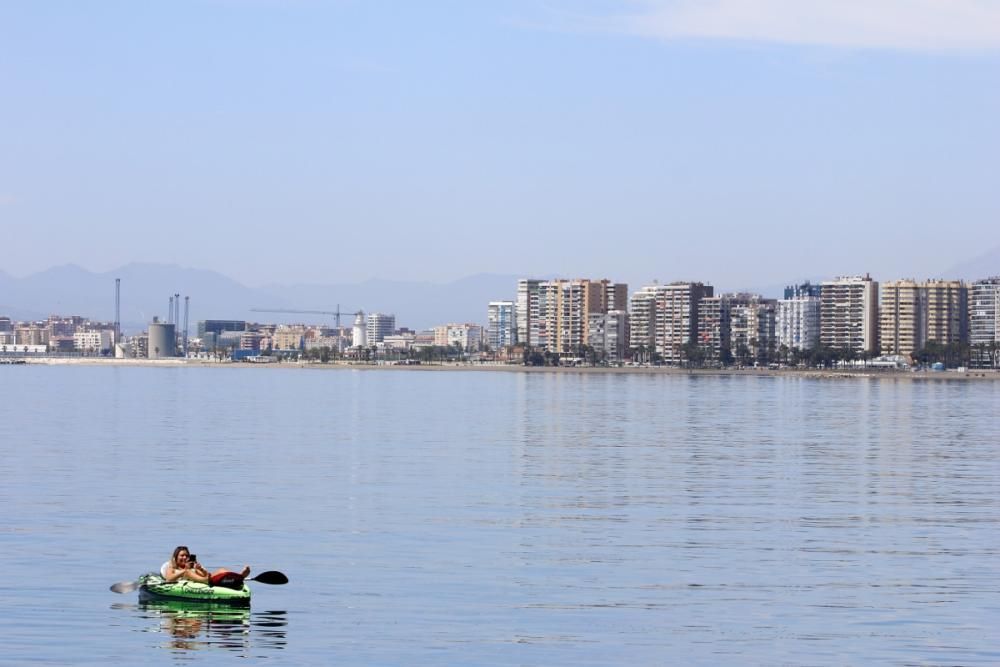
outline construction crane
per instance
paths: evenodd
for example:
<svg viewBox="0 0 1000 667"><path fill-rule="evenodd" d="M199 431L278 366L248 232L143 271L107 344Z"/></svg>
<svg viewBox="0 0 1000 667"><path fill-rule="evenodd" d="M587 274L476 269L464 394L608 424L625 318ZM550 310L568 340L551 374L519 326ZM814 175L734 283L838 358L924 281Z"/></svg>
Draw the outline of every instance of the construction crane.
<svg viewBox="0 0 1000 667"><path fill-rule="evenodd" d="M363 313L363 311L348 312L340 310L339 303L335 311L309 310L289 309L273 308L269 309L263 308L252 308L250 312L273 313L307 314L330 315L335 316L336 327L341 329L341 315L347 315L356 316Z"/></svg>

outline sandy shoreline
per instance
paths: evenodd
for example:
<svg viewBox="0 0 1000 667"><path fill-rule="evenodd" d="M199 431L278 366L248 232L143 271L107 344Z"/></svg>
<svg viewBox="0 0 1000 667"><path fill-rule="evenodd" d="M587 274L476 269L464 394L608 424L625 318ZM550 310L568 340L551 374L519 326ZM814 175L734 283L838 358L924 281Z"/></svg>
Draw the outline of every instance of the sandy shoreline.
<svg viewBox="0 0 1000 667"><path fill-rule="evenodd" d="M240 368L246 369L268 368L315 370L333 370L427 372L458 371L493 372L615 374L715 376L796 377L842 379L867 378L944 381L953 380L1000 380L1000 371L973 369L961 371L905 371L874 369L824 370L814 369L693 369L666 367L529 367L520 365L484 364L431 364L409 365L371 364L341 362L324 364L299 362L261 363L220 362L201 359L163 359L157 360L54 357L14 358L28 365L63 365L157 367L166 368L189 367Z"/></svg>

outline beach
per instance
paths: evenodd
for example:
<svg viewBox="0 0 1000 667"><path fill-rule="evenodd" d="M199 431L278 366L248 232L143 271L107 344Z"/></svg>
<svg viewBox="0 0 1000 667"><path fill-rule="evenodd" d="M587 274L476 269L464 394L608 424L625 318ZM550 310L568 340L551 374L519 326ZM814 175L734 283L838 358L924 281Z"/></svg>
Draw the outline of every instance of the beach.
<svg viewBox="0 0 1000 667"><path fill-rule="evenodd" d="M531 373L674 375L709 376L803 377L829 379L875 378L921 381L985 380L1000 380L1000 369L954 369L941 371L868 368L829 369L779 368L687 368L668 366L616 366L602 367L580 366L530 366L489 362L400 364L392 363L370 363L341 361L324 363L311 361L252 363L189 358L153 359L113 359L93 357L11 357L11 361L34 365L77 365L174 368L183 367L250 368L279 368L283 369L428 372L463 371Z"/></svg>

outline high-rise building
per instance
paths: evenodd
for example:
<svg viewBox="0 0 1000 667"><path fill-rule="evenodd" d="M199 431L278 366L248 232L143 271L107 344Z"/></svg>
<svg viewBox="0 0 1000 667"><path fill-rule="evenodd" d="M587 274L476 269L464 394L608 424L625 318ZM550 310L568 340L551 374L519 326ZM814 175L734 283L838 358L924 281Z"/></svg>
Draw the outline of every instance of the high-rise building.
<svg viewBox="0 0 1000 667"><path fill-rule="evenodd" d="M1000 277L992 277L973 282L969 288L969 341L972 349L971 362L975 367L1000 367L1000 294Z"/></svg>
<svg viewBox="0 0 1000 667"><path fill-rule="evenodd" d="M923 347L923 338L920 325L922 317L922 303L920 286L913 279L884 282L880 291L880 345L882 354L910 356Z"/></svg>
<svg viewBox="0 0 1000 667"><path fill-rule="evenodd" d="M702 297L698 305L698 333L697 340L699 347L705 352L705 360L710 366L728 362L728 353L731 348L730 310L728 301L721 296Z"/></svg>
<svg viewBox="0 0 1000 667"><path fill-rule="evenodd" d="M784 287L783 299L791 299L805 297L814 297L819 298L821 295L821 285L811 283L807 281L803 283Z"/></svg>
<svg viewBox="0 0 1000 667"><path fill-rule="evenodd" d="M526 337L527 345L565 356L577 355L582 345L588 345L589 331L588 325L590 315L594 313L607 313L610 304L625 300L628 285L614 283L608 280L575 279L571 280L560 279L545 281L523 279L519 281L516 318L519 342L522 331ZM522 312L526 321L522 323Z"/></svg>
<svg viewBox="0 0 1000 667"><path fill-rule="evenodd" d="M969 341L971 346L1000 342L1000 276L974 281L969 288Z"/></svg>
<svg viewBox="0 0 1000 667"><path fill-rule="evenodd" d="M392 314L374 313L369 313L367 318L366 345L372 345L382 342L386 335L392 335L395 330L395 316Z"/></svg>
<svg viewBox="0 0 1000 667"><path fill-rule="evenodd" d="M487 321L487 343L492 350L496 351L512 345L516 342L517 325L515 304L511 301L493 301L488 304Z"/></svg>
<svg viewBox="0 0 1000 667"><path fill-rule="evenodd" d="M626 352L629 346L628 339L628 326L629 316L626 310L611 310L606 313L590 313L588 326L589 326L588 343L594 350L598 357L610 363L618 363L624 360Z"/></svg>
<svg viewBox="0 0 1000 667"><path fill-rule="evenodd" d="M856 354L875 354L878 350L878 283L868 276L841 277L821 283L820 341L824 346L840 350L848 350Z"/></svg>
<svg viewBox="0 0 1000 667"><path fill-rule="evenodd" d="M535 346L536 344L531 342L531 333L532 325L531 314L535 313L537 318L539 293L540 285L545 281L534 279L519 279L517 288L515 317L516 323L516 343L525 344ZM537 323L534 324L537 330Z"/></svg>
<svg viewBox="0 0 1000 667"><path fill-rule="evenodd" d="M653 284L642 288L631 296L630 303L630 347L637 356L642 356L644 361L648 361L655 350L655 313L656 289L658 285Z"/></svg>
<svg viewBox="0 0 1000 667"><path fill-rule="evenodd" d="M778 346L784 346L789 349L809 350L814 348L819 344L820 336L821 286L806 282L802 284L789 286L784 289L784 298L776 302L776 333Z"/></svg>
<svg viewBox="0 0 1000 667"><path fill-rule="evenodd" d="M633 334L631 346L634 351L650 344L665 362L675 364L684 359L685 348L690 342L697 341L699 304L703 298L713 296L713 287L699 282L676 282L664 285L656 284L644 287L632 297L633 313Z"/></svg>
<svg viewBox="0 0 1000 667"><path fill-rule="evenodd" d="M964 282L956 280L928 280L922 286L924 316L921 326L925 334L925 341L935 341L943 345L968 342L968 287Z"/></svg>
<svg viewBox="0 0 1000 667"><path fill-rule="evenodd" d="M960 281L930 280L922 283L909 279L886 282L881 286L880 307L880 347L882 353L912 356L932 341L945 345L968 341L968 290L966 285Z"/></svg>
<svg viewBox="0 0 1000 667"><path fill-rule="evenodd" d="M770 360L777 348L775 328L776 301L756 294L736 293L724 295L722 300L725 308L728 312L730 351L736 359L744 363L764 362Z"/></svg>

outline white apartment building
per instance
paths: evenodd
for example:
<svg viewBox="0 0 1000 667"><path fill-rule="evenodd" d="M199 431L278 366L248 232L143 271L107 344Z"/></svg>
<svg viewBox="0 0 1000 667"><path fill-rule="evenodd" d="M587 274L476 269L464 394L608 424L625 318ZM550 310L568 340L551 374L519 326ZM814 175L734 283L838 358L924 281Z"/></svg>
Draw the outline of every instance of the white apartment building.
<svg viewBox="0 0 1000 667"><path fill-rule="evenodd" d="M811 350L818 346L820 341L820 332L821 310L820 286L807 282L800 285L794 285L784 288L784 298L777 301L776 308L776 334L778 346L784 346L791 350Z"/></svg>
<svg viewBox="0 0 1000 667"><path fill-rule="evenodd" d="M836 349L846 349L858 354L866 353L875 354L878 350L878 283L867 276L841 277L821 283L821 298L820 342L825 346Z"/></svg>
<svg viewBox="0 0 1000 667"><path fill-rule="evenodd" d="M974 282L969 286L969 305L968 309L969 319L969 341L972 346L982 344L989 345L1000 341L1000 277L992 277Z"/></svg>
<svg viewBox="0 0 1000 667"><path fill-rule="evenodd" d="M517 332L517 324L515 303L511 301L494 301L488 303L486 341L491 350L496 351L515 344Z"/></svg>
<svg viewBox="0 0 1000 667"><path fill-rule="evenodd" d="M366 336L366 343L368 346L383 342L385 336L392 335L395 331L395 316L391 314L376 313L369 313L367 317Z"/></svg>
<svg viewBox="0 0 1000 667"><path fill-rule="evenodd" d="M85 352L100 352L111 349L112 339L112 331L77 331L72 336L74 350Z"/></svg>
<svg viewBox="0 0 1000 667"><path fill-rule="evenodd" d="M482 350L483 330L480 325L468 323L461 324L448 324L434 327L434 346L447 347L459 346L464 352L474 352Z"/></svg>
<svg viewBox="0 0 1000 667"><path fill-rule="evenodd" d="M640 354L651 353L655 347L655 314L656 288L659 286L655 284L643 287L630 297L630 348ZM648 357L642 361L648 361Z"/></svg>

